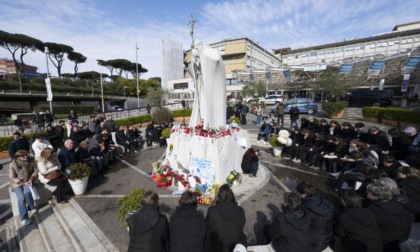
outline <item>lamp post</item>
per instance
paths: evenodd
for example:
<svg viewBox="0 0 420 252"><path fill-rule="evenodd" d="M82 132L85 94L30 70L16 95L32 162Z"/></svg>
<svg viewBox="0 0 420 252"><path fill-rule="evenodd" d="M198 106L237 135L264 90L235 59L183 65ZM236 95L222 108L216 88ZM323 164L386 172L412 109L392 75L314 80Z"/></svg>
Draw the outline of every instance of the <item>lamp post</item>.
<svg viewBox="0 0 420 252"><path fill-rule="evenodd" d="M45 47L44 51L45 51L46 58L47 74L47 79L45 80L46 84L47 92L47 101L49 101L50 110L51 114L53 112L52 105L52 93L50 80L49 71L49 62L48 57L49 51L48 47Z"/></svg>
<svg viewBox="0 0 420 252"><path fill-rule="evenodd" d="M137 98L138 108L140 108L139 90L139 81L138 66L138 51L139 47L138 49L137 44L136 42L136 76L137 92Z"/></svg>
<svg viewBox="0 0 420 252"><path fill-rule="evenodd" d="M101 93L102 109L103 114L105 111L104 98L103 85L102 72L101 61L99 61L100 69L100 79L101 89Z"/></svg>

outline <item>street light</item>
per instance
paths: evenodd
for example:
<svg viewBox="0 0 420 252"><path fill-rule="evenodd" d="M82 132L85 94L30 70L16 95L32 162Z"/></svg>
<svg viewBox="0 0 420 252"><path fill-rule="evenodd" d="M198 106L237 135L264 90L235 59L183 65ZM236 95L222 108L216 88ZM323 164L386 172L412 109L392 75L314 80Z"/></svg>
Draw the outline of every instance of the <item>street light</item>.
<svg viewBox="0 0 420 252"><path fill-rule="evenodd" d="M48 57L49 51L48 47L45 47L44 51L45 51L46 58L47 74L47 79L45 80L47 91L47 101L49 101L50 110L51 114L53 112L52 105L52 101L53 97L50 80L49 71L49 61Z"/></svg>
<svg viewBox="0 0 420 252"><path fill-rule="evenodd" d="M138 51L139 47L138 49L137 44L136 42L136 76L137 92L137 98L138 108L140 108L139 90L139 81L138 66Z"/></svg>
<svg viewBox="0 0 420 252"><path fill-rule="evenodd" d="M100 76L101 92L102 107L102 111L103 113L105 112L104 97L103 86L102 71L101 61L98 60L100 67Z"/></svg>

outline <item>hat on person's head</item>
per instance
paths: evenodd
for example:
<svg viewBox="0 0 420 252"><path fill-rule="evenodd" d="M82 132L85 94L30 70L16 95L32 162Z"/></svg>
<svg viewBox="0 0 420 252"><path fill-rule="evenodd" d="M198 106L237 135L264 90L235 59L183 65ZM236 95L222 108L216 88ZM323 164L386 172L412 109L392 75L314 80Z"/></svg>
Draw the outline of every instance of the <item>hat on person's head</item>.
<svg viewBox="0 0 420 252"><path fill-rule="evenodd" d="M404 133L409 134L413 133L414 134L418 133L417 132L417 131L414 127L410 126L408 128L407 126L404 130L403 129Z"/></svg>
<svg viewBox="0 0 420 252"><path fill-rule="evenodd" d="M75 119L74 119L73 118L72 123L77 123L78 125L79 121Z"/></svg>
<svg viewBox="0 0 420 252"><path fill-rule="evenodd" d="M375 126L373 126L369 128L369 132L375 132L379 130L379 128Z"/></svg>
<svg viewBox="0 0 420 252"><path fill-rule="evenodd" d="M42 134L36 134L35 138L36 136L36 139L41 139L42 137L42 139L46 137Z"/></svg>
<svg viewBox="0 0 420 252"><path fill-rule="evenodd" d="M47 127L52 127L52 124L50 123L48 123L46 127L49 128Z"/></svg>

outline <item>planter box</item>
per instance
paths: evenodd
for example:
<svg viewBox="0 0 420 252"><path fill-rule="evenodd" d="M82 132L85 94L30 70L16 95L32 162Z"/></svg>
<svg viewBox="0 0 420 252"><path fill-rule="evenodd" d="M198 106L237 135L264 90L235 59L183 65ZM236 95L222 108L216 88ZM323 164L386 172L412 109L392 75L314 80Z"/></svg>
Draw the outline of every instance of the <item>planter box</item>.
<svg viewBox="0 0 420 252"><path fill-rule="evenodd" d="M375 123L381 123L381 118L373 117L369 117L363 116L363 121Z"/></svg>
<svg viewBox="0 0 420 252"><path fill-rule="evenodd" d="M416 129L420 129L419 128L420 125L415 123L403 122L400 121L399 124L401 129L403 129L410 126L415 127Z"/></svg>
<svg viewBox="0 0 420 252"><path fill-rule="evenodd" d="M330 115L326 115L330 118L337 119L342 118L346 110L347 109L345 109L341 111Z"/></svg>
<svg viewBox="0 0 420 252"><path fill-rule="evenodd" d="M400 121L387 119L382 118L381 121L383 124L390 125L396 127L398 127L400 123L398 122Z"/></svg>

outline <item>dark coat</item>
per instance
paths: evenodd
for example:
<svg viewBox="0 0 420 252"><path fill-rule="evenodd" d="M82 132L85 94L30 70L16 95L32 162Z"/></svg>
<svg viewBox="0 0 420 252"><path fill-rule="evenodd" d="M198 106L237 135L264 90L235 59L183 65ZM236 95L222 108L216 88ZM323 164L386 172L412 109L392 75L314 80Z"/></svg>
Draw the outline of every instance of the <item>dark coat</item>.
<svg viewBox="0 0 420 252"><path fill-rule="evenodd" d="M372 212L378 225L382 239L382 242L384 251L398 251L398 247L399 243L408 239L410 234L411 227L414 219L414 214L402 206L401 204L394 200L392 200L385 202L375 202L368 207Z"/></svg>
<svg viewBox="0 0 420 252"><path fill-rule="evenodd" d="M215 203L217 204L209 208L206 217L206 251L219 252L224 252L233 251L234 246L238 243L248 246L247 245L246 237L243 231L246 221L244 210L236 202L227 201Z"/></svg>
<svg viewBox="0 0 420 252"><path fill-rule="evenodd" d="M129 233L130 239L128 251L131 252L137 251L146 252L159 252L166 251L163 249L168 247L169 239L169 227L167 219L165 215L160 214L159 210L157 206L145 206L138 212L133 215L128 219Z"/></svg>
<svg viewBox="0 0 420 252"><path fill-rule="evenodd" d="M80 161L77 156L74 149L70 150L69 150L66 148L62 148L59 153L58 156L58 158L62 166L61 169L64 170L71 165L71 164L80 162Z"/></svg>
<svg viewBox="0 0 420 252"><path fill-rule="evenodd" d="M295 120L299 119L299 115L300 111L299 111L298 107L293 107L289 109L290 118L291 120Z"/></svg>
<svg viewBox="0 0 420 252"><path fill-rule="evenodd" d="M241 163L241 167L244 174L250 174L252 169L253 163L260 161L259 160L257 156L254 156L244 155Z"/></svg>
<svg viewBox="0 0 420 252"><path fill-rule="evenodd" d="M24 150L28 152L29 152L30 146L28 141L24 136L17 140L13 139L9 144L8 152L11 159L14 159L15 157L15 153L20 150Z"/></svg>
<svg viewBox="0 0 420 252"><path fill-rule="evenodd" d="M310 229L313 216L305 209L301 209L296 211L292 212L285 210L279 215L274 219L273 223L269 225L268 230L269 239L271 240L271 243L275 251L300 252L305 252L309 251L310 246L311 236Z"/></svg>
<svg viewBox="0 0 420 252"><path fill-rule="evenodd" d="M408 177L406 178L398 179L397 182L400 188L402 188L402 189L406 195L410 200L415 202L418 204L420 204L420 179L412 177Z"/></svg>
<svg viewBox="0 0 420 252"><path fill-rule="evenodd" d="M196 206L182 206L176 208L175 213L171 217L169 225L170 239L171 252L204 252L204 243L206 228L203 213L198 211Z"/></svg>
<svg viewBox="0 0 420 252"><path fill-rule="evenodd" d="M316 252L317 251L323 251L327 247L331 240L333 233L333 226L334 214L335 210L333 205L330 202L320 195L314 195L316 196L307 197L302 200L304 207L313 214L313 219L311 225L311 242L310 251Z"/></svg>
<svg viewBox="0 0 420 252"><path fill-rule="evenodd" d="M346 209L341 213L337 215L336 221L334 227L334 240L333 247L334 251L359 251L378 252L382 251L382 242L378 226L372 213L369 209L363 208L353 208L351 209ZM360 249L355 249L355 246Z"/></svg>

